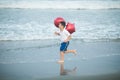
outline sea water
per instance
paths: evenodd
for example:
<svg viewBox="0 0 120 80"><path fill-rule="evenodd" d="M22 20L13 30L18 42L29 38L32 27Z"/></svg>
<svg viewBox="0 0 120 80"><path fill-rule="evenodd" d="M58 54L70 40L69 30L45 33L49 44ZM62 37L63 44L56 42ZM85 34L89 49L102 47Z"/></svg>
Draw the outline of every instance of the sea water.
<svg viewBox="0 0 120 80"><path fill-rule="evenodd" d="M120 36L120 0L73 0L47 0L19 0L21 1L15 0L1 0L0 3L0 40L32 40L51 39L55 39L59 38L54 35L54 31L58 30L54 25L54 19L57 17L63 17L66 21L67 22L75 23L76 32L71 35L73 35L73 39L92 40L119 40Z"/></svg>

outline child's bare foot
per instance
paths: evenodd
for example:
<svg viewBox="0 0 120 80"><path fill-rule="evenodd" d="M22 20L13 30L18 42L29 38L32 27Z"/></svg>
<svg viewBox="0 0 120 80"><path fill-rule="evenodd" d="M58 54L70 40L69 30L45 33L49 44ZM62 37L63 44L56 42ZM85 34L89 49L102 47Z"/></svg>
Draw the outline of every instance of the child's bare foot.
<svg viewBox="0 0 120 80"><path fill-rule="evenodd" d="M77 51L75 49L73 53L75 55L77 55Z"/></svg>
<svg viewBox="0 0 120 80"><path fill-rule="evenodd" d="M64 61L63 60L59 60L58 63L64 63Z"/></svg>

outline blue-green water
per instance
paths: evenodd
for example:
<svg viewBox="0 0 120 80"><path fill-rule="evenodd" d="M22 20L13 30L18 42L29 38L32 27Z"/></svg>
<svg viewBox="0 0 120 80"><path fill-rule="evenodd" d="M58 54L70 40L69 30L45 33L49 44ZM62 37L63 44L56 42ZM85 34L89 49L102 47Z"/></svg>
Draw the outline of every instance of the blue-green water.
<svg viewBox="0 0 120 80"><path fill-rule="evenodd" d="M54 26L53 22L55 18L59 16L64 18L66 21L67 22L75 23L76 31L77 32L73 33L73 37L74 39L91 40L113 40L115 39L119 40L120 36L120 1L118 0L105 0L107 1L101 0L91 0L93 1L85 0L77 0L73 1L69 0L65 0L64 2L59 0L55 1L55 0L48 1L48 0L43 1L35 0L34 1L30 0L31 1L26 0L22 0L20 1L16 0L12 1L6 0L1 0L0 3L0 40L27 40L46 39L54 39L58 38L53 33L58 29ZM60 5L61 3L62 5L62 6Z"/></svg>
<svg viewBox="0 0 120 80"><path fill-rule="evenodd" d="M24 40L43 39L54 39L58 38L52 33L58 29L54 26L53 22L56 17L61 16L68 22L75 23L76 31L77 32L73 33L73 38L81 39L85 40L90 39L96 39L100 40L105 39L111 40L112 39L119 39L120 37L120 11L119 9L107 10L50 10L32 9L0 9L0 40Z"/></svg>

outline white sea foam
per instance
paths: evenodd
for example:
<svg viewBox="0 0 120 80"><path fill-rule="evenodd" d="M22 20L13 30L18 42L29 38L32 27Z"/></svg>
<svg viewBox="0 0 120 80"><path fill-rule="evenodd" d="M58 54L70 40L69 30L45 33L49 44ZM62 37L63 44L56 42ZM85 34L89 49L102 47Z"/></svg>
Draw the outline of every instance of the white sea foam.
<svg viewBox="0 0 120 80"><path fill-rule="evenodd" d="M1 25L0 30L0 34L1 32L0 36L0 40L33 40L37 39L35 40L40 39L57 39L53 33L53 31L51 31L55 29L57 29L53 27L53 29L51 30L51 26L49 25L48 24L47 26L47 30L46 31L44 27L43 29L43 25L39 25L38 23L30 22L31 23L21 24L11 24L13 25L5 24ZM2 28L5 27L7 28ZM53 26L53 24L51 25ZM48 27L49 26L50 26L50 27Z"/></svg>
<svg viewBox="0 0 120 80"><path fill-rule="evenodd" d="M37 40L41 39L39 40L46 39L58 39L59 37L60 36L55 36L54 33L55 30L56 32L57 28L51 26L55 26L51 23L52 24L40 25L39 23L31 22L30 23L20 24L6 24L0 25L0 40ZM120 30L116 30L115 27L111 26L110 28L105 28L105 27L104 25L103 29L100 30L100 29L102 25L100 26L96 25L95 27L91 26L93 27L90 26L86 27L88 26L82 27L76 26L76 32L72 34L74 40L75 39L80 39L88 42L92 40L111 40L118 39L120 38L119 31ZM98 30L93 30L96 29L96 26L98 26Z"/></svg>
<svg viewBox="0 0 120 80"><path fill-rule="evenodd" d="M96 56L88 57L85 56L83 57L80 58L85 61L88 60L93 59L104 58L117 56L120 56L120 54L119 53L116 53L112 54L108 54Z"/></svg>
<svg viewBox="0 0 120 80"><path fill-rule="evenodd" d="M21 1L11 1L13 2L6 1L2 1L0 5L0 8L29 8L34 9L32 8L47 9L119 9L120 7L120 1L97 1L99 0L95 1L96 0L91 1L87 0L81 1L82 0L78 1L80 0L72 1L68 0L64 1L59 1L61 0L55 1L56 0L50 1L40 1L36 0L32 1L23 0Z"/></svg>

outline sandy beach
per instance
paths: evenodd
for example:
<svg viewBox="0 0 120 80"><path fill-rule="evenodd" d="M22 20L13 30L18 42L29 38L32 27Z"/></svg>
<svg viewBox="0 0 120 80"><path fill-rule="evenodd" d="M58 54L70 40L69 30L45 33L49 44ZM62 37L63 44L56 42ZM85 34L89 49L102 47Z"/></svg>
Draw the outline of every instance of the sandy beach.
<svg viewBox="0 0 120 80"><path fill-rule="evenodd" d="M64 64L58 64L57 61L59 58L59 41L57 40L36 40L32 41L1 41L0 44L1 45L0 50L0 80L118 80L120 79L119 74L120 76L120 63L119 65L120 59L120 42L114 41L98 42L100 41L94 42L82 42L78 40L72 40L70 43L69 49L77 49L77 55L75 56L72 54L66 54L65 56L65 60Z"/></svg>

